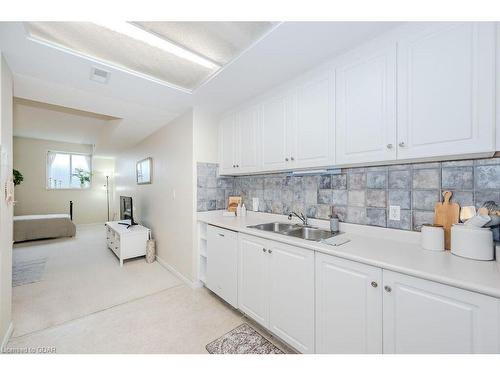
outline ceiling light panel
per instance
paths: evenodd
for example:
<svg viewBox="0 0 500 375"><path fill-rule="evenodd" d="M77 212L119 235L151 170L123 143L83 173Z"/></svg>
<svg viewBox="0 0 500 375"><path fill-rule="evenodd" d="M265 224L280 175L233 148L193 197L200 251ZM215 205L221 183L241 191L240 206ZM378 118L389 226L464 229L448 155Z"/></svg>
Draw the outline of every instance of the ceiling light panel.
<svg viewBox="0 0 500 375"><path fill-rule="evenodd" d="M127 35L103 26L92 23L80 22L30 22L27 27L31 38L53 45L67 49L113 66L139 73L181 88L192 90L218 69L215 65L211 68L192 61Z"/></svg>
<svg viewBox="0 0 500 375"><path fill-rule="evenodd" d="M108 21L96 23L82 22L30 22L26 24L31 38L53 46L69 50L107 64L149 77L183 89L193 90L223 66L233 59L272 28L273 23L269 22L142 22Z"/></svg>
<svg viewBox="0 0 500 375"><path fill-rule="evenodd" d="M151 32L197 53L205 56L221 65L224 65L233 59L272 28L274 22L159 22L140 22L138 21L133 23L140 26L146 30Z"/></svg>

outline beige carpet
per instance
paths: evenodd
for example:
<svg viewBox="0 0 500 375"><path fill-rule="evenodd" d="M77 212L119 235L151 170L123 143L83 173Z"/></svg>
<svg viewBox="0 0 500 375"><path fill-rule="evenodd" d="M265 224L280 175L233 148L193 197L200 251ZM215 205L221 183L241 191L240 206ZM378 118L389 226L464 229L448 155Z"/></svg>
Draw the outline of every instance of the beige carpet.
<svg viewBox="0 0 500 375"><path fill-rule="evenodd" d="M13 310L14 330L13 337L21 336L72 320L139 298L180 285L182 282L156 262L148 265L143 258L125 262L123 268L119 267L119 262L112 252L106 248L104 225L78 226L76 238L32 242L15 245L13 256L20 261L28 261L47 257L46 269L40 282L13 287Z"/></svg>

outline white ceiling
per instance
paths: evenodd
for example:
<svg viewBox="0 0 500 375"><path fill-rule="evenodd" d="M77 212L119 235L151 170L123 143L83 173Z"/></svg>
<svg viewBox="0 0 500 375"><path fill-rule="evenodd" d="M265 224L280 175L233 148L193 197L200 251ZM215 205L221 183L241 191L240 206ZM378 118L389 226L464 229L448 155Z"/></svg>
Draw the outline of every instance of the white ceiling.
<svg viewBox="0 0 500 375"><path fill-rule="evenodd" d="M25 99L15 98L14 103L13 114L15 123L14 136L50 140L56 140L64 142L90 144L96 144L99 140L103 133L108 131L110 127L114 127L118 119L108 116L37 102Z"/></svg>
<svg viewBox="0 0 500 375"><path fill-rule="evenodd" d="M279 25L236 59L226 65L220 72L191 94L115 67L105 66L82 56L34 42L26 38L26 32L21 22L0 22L0 48L14 74L14 94L18 97L119 118L96 140L96 149L99 154L110 155L141 140L193 106L200 106L216 114L223 112L307 70L340 53L380 34L400 24L385 22L286 22ZM112 72L108 84L100 84L89 79L91 68L96 66Z"/></svg>
<svg viewBox="0 0 500 375"><path fill-rule="evenodd" d="M37 41L59 48L65 49L99 61L159 80L168 85L184 89L189 92L198 87L213 74L266 33L274 25L270 22L104 22L100 23L84 22L26 22L25 26L30 37ZM181 47L180 52L187 52L194 60L176 55L171 50L172 46Z"/></svg>

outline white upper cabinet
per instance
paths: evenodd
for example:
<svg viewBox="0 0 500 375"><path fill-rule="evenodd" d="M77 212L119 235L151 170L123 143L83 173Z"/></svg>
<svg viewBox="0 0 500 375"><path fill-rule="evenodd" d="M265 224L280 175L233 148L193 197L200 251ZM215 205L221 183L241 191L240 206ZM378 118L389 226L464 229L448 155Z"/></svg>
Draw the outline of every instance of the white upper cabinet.
<svg viewBox="0 0 500 375"><path fill-rule="evenodd" d="M494 112L495 68L495 27L493 23L435 23L420 27L398 43L398 158L403 159L445 156L490 152L495 148Z"/></svg>
<svg viewBox="0 0 500 375"><path fill-rule="evenodd" d="M386 161L396 159L396 43L382 46L371 46L356 51L343 58L336 69L336 164L345 164Z"/></svg>
<svg viewBox="0 0 500 375"><path fill-rule="evenodd" d="M238 147L236 151L236 166L237 172L242 173L254 172L259 169L260 163L260 154L258 145L260 141L260 114L259 107L253 106L238 113L237 128L237 143Z"/></svg>
<svg viewBox="0 0 500 375"><path fill-rule="evenodd" d="M286 169L290 161L288 142L291 135L292 120L291 119L291 97L286 92L267 99L262 102L262 124L261 139L262 167L264 171Z"/></svg>
<svg viewBox="0 0 500 375"><path fill-rule="evenodd" d="M299 168L323 166L331 165L333 162L334 116L334 104L333 97L334 89L332 81L332 77L333 73L328 69L308 78L305 82L300 83L295 91L294 120L294 128L292 134L289 160L291 168Z"/></svg>
<svg viewBox="0 0 500 375"><path fill-rule="evenodd" d="M236 140L236 116L233 114L229 114L223 118L219 126L219 156L220 174L233 174L236 168L235 158L236 150L235 144Z"/></svg>
<svg viewBox="0 0 500 375"><path fill-rule="evenodd" d="M340 167L355 165L392 163L398 160L408 161L443 160L469 156L484 157L500 148L500 121L496 132L495 115L500 105L495 103L496 77L500 69L500 62L496 60L498 26L493 22L425 22L407 24L338 57L329 64L296 79L278 91L274 91L253 101L252 108L246 107L221 123L221 174L255 173L309 168Z"/></svg>
<svg viewBox="0 0 500 375"><path fill-rule="evenodd" d="M499 344L500 337L499 316L500 303L498 299L433 282L389 271L383 270L384 283L383 302L383 337L384 353L438 354L498 353L500 349Z"/></svg>

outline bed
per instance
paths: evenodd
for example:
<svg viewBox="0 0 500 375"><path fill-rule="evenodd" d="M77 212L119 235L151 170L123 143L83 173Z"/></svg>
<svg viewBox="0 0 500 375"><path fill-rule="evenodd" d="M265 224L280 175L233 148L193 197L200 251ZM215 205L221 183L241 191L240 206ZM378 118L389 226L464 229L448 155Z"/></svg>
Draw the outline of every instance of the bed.
<svg viewBox="0 0 500 375"><path fill-rule="evenodd" d="M70 214L56 214L34 215L28 215L14 216L14 242L19 242L33 240L54 238L67 237L73 237L76 233L76 227L72 220L73 205L70 201Z"/></svg>

